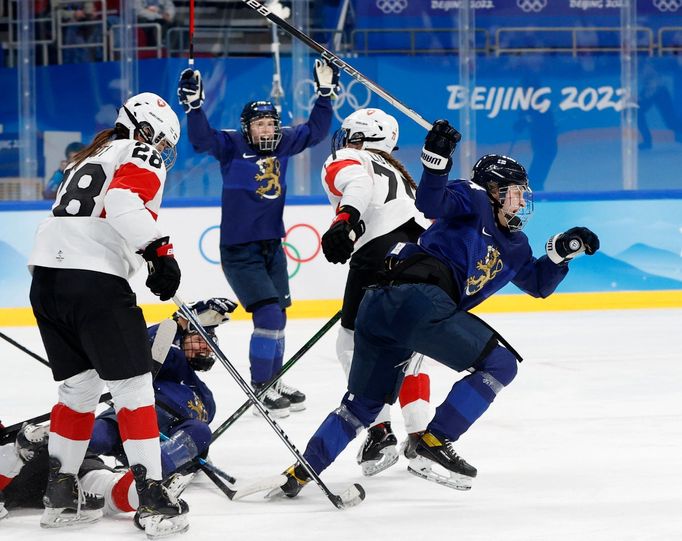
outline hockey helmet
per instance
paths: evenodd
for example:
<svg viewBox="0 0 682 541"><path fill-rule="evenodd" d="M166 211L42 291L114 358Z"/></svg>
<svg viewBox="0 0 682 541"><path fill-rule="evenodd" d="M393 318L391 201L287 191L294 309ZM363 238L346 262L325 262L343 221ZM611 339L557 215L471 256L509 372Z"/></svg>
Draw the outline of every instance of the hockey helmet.
<svg viewBox="0 0 682 541"><path fill-rule="evenodd" d="M196 371L209 371L213 366L216 359L215 355L206 342L196 330L186 330L183 334L181 340L181 347L191 368ZM216 344L219 342L215 333L215 327L204 327L210 339Z"/></svg>
<svg viewBox="0 0 682 541"><path fill-rule="evenodd" d="M275 106L269 101L252 101L245 104L240 117L241 129L243 135L249 144L255 149L262 152L273 152L277 147L282 137L280 116ZM275 125L275 129L272 137L260 137L258 141L254 143L251 133L251 122L262 118L273 118Z"/></svg>
<svg viewBox="0 0 682 541"><path fill-rule="evenodd" d="M371 149L383 151L389 154L398 148L399 127L396 119L380 109L369 108L357 110L345 118L340 129L334 135L332 141L332 152L344 147L350 143L361 144L361 149Z"/></svg>
<svg viewBox="0 0 682 541"><path fill-rule="evenodd" d="M489 154L480 158L473 167L471 175L471 181L485 189L491 199L496 210L502 209L501 224L510 231L520 231L530 218L533 211L533 195L529 185L527 174L525 168L513 158L496 154ZM513 197L518 202L513 204L514 208L509 209L512 198L510 194L515 192L519 195Z"/></svg>
<svg viewBox="0 0 682 541"><path fill-rule="evenodd" d="M159 145L164 144L160 150L167 171L172 168L176 158L176 147L180 134L180 126L178 117L165 100L153 93L147 92L130 97L119 110L115 126L130 139L135 139L139 137L145 142L159 149Z"/></svg>

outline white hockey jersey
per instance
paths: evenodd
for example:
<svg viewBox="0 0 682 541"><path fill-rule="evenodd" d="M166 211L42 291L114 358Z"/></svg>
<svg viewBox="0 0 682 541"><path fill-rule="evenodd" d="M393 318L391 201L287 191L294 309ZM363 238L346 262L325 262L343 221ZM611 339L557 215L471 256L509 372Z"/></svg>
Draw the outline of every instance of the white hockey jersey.
<svg viewBox="0 0 682 541"><path fill-rule="evenodd" d="M144 261L136 252L143 249L151 242L163 236L156 223L161 202L166 175L165 165L158 151L144 143L126 139L112 141L77 166L67 168L49 217L42 222L37 229L34 247L29 259L29 269L37 266L97 271L129 279Z"/></svg>
<svg viewBox="0 0 682 541"><path fill-rule="evenodd" d="M355 251L372 240L394 230L412 218L425 229L432 225L415 206L413 189L399 171L384 158L373 152L348 148L343 148L327 159L321 171L322 183L330 202L336 210L339 206L349 205L358 210L367 230L356 242Z"/></svg>

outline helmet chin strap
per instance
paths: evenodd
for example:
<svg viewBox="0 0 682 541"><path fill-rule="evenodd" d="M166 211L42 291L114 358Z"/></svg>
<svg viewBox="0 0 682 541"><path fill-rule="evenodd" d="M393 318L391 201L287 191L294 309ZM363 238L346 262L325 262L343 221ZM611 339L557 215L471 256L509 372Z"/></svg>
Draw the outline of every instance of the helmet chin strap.
<svg viewBox="0 0 682 541"><path fill-rule="evenodd" d="M152 142L148 136L146 136L142 127L135 117L125 105L122 105L123 109L131 122L135 127L135 130L133 134L133 139L139 133L143 138L145 143L152 144Z"/></svg>

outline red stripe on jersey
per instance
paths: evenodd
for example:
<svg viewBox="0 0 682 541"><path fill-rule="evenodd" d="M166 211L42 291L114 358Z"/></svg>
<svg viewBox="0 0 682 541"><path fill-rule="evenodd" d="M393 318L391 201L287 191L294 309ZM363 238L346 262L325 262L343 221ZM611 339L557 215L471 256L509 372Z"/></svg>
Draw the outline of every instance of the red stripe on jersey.
<svg viewBox="0 0 682 541"><path fill-rule="evenodd" d="M51 412L50 423L50 431L70 440L80 441L89 440L91 436L94 424L95 418L94 412L81 413L73 410L61 402L53 407Z"/></svg>
<svg viewBox="0 0 682 541"><path fill-rule="evenodd" d="M129 489L134 479L132 473L129 469L122 478L117 481L112 490L112 499L115 506L122 512L131 512L136 510L131 505L128 499Z"/></svg>
<svg viewBox="0 0 682 541"><path fill-rule="evenodd" d="M404 379L401 390L400 389L399 399L401 407L404 407L415 401L420 399L429 402L430 398L430 380L427 374L422 373L415 376L406 376Z"/></svg>
<svg viewBox="0 0 682 541"><path fill-rule="evenodd" d="M2 490L8 486L12 481L13 479L12 477L8 477L1 474L0 475L0 490Z"/></svg>
<svg viewBox="0 0 682 541"><path fill-rule="evenodd" d="M122 441L150 439L159 437L159 433L155 408L153 405L150 405L137 408L133 410L126 408L122 408L117 414L119 429Z"/></svg>
<svg viewBox="0 0 682 541"><path fill-rule="evenodd" d="M334 186L335 179L340 170L350 165L362 165L358 160L347 159L333 162L326 168L325 173L325 181L327 184L331 193L337 196L342 196L343 194Z"/></svg>
<svg viewBox="0 0 682 541"><path fill-rule="evenodd" d="M153 172L131 163L125 163L117 170L111 183L108 189L125 189L133 192L139 195L143 202L146 204L155 197L160 188L161 184L158 176Z"/></svg>

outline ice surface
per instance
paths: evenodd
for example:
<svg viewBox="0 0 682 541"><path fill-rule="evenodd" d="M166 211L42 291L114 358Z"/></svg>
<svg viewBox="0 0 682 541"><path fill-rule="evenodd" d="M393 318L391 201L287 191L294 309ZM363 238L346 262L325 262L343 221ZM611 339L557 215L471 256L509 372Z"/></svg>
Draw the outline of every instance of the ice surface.
<svg viewBox="0 0 682 541"><path fill-rule="evenodd" d="M456 444L457 451L480 471L471 492L458 492L408 475L405 460L374 478L363 478L354 458L362 438L358 438L321 477L335 493L358 481L367 490L367 499L359 507L337 511L314 484L305 488L297 499L268 501L256 496L232 503L201 474L184 494L191 508L189 533L169 539L277 541L333 541L445 539L460 540L579 540L673 540L682 538L682 309L484 315L525 357L514 383L502 392L485 416ZM335 328L291 370L285 380L308 395L308 409L278 422L300 450L328 412L337 406L344 390L344 375L334 356ZM280 473L294 459L266 422L248 412L212 446L210 456L215 464L241 480ZM0 339L0 361L3 373L0 417L6 425L49 411L56 398L56 387L47 368ZM146 539L132 524L131 515L110 516L85 529L41 531L38 510L13 511L0 525L0 539L91 540ZM219 363L204 378L215 393L218 409L214 429L246 398ZM248 322L231 322L218 329L224 353L248 379L247 349L251 327ZM319 329L325 320L290 320L287 333L287 357ZM429 364L433 403L438 404L459 375L435 364ZM44 351L36 328L5 328L1 331L43 356ZM400 439L404 438L399 409L394 407L394 425Z"/></svg>

